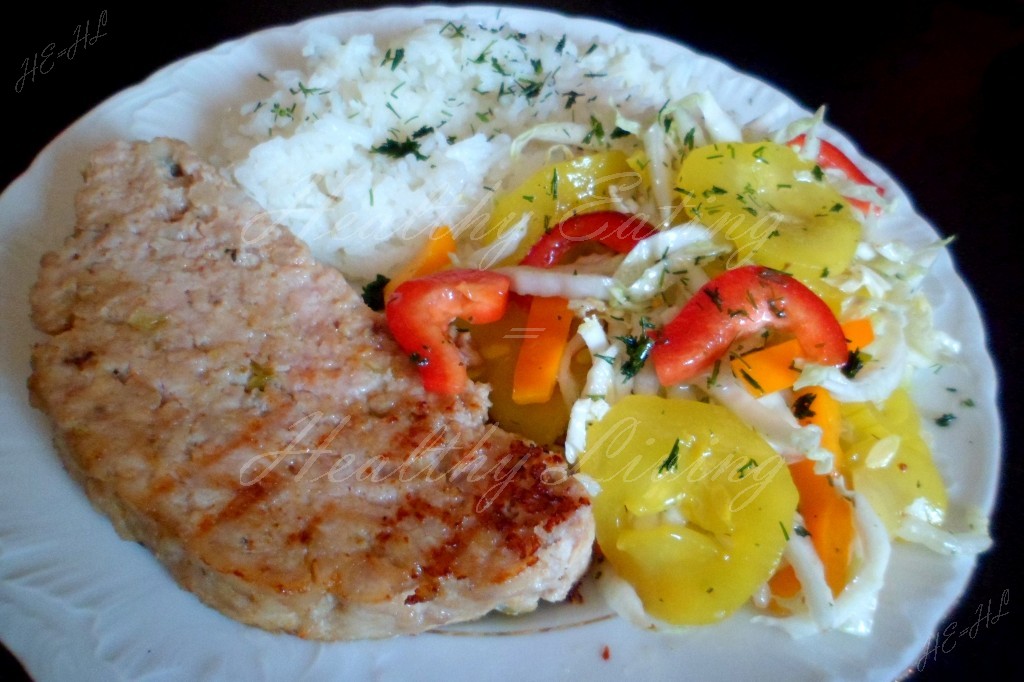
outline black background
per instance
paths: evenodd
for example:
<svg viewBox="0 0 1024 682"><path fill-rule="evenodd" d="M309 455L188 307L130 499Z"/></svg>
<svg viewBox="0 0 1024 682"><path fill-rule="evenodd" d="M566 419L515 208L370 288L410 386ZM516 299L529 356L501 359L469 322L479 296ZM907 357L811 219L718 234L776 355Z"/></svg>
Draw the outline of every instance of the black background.
<svg viewBox="0 0 1024 682"><path fill-rule="evenodd" d="M996 547L983 557L969 590L940 626L974 623L978 607L1009 591L1008 615L996 624L980 628L975 638L961 637L950 652L937 654L914 679L946 679L998 669L1021 672L1019 643L1010 633L1020 627L1016 523L1020 518L1021 463L1017 460L1020 438L1021 342L1020 232L1024 207L1024 117L1016 100L1024 85L1024 5L1020 2L880 2L873 0L841 4L760 3L753 11L714 1L697 5L683 0L667 3L563 0L535 6L610 20L624 26L673 38L771 82L811 109L826 103L830 123L843 131L904 185L919 209L943 234L957 236L952 248L957 266L976 293L989 329L989 341L1001 373L1001 404L1004 422L1004 458L998 510L992 529ZM79 3L72 10L40 2L6 11L0 41L0 120L3 124L0 187L6 187L59 132L98 103L169 62L255 30L338 10L378 6L381 2L270 2L262 0L248 3L135 3L125 9L113 4ZM76 26L90 19L92 28L102 10L107 10L106 36L68 61L59 61L50 73L27 78L16 92L24 62L50 43L69 44ZM25 675L9 652L0 646L0 678L16 680Z"/></svg>

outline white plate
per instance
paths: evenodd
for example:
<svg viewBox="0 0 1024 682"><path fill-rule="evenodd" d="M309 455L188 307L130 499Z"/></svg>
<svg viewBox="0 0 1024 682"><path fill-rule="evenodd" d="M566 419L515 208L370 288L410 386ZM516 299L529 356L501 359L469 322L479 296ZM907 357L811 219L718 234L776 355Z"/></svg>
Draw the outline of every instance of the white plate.
<svg viewBox="0 0 1024 682"><path fill-rule="evenodd" d="M213 138L215 116L227 103L244 101L243 86L257 72L298 64L300 50L311 31L394 33L418 26L426 19L451 19L460 14L490 20L499 11L492 7L420 7L337 14L261 32L175 63L100 105L57 138L0 198L0 326L0 637L23 661L36 679L266 679L502 679L561 679L569 675L598 679L661 679L685 674L690 679L892 679L915 665L934 628L965 587L974 567L974 558L948 559L915 547L896 547L872 635L862 638L833 632L798 642L778 630L752 624L743 617L676 636L639 631L617 617L601 618L601 604L556 606L524 620L494 618L441 632L384 641L319 644L242 626L201 605L192 595L179 589L147 551L120 539L63 471L52 448L47 421L28 405L26 388L32 339L27 298L42 253L59 245L73 225L73 197L80 183L79 171L90 149L114 137L146 138L171 134L203 147ZM960 418L937 440L936 457L950 488L954 519L970 506L991 514L998 474L1000 448L995 375L976 304L947 256L941 257L926 284L940 327L964 342L962 365L917 376L914 392L927 416L956 410ZM660 63L673 60L691 69L695 86L709 87L724 105L746 120L779 104L790 118L807 113L782 93L760 81L663 39L636 34ZM898 201L887 227L920 244L936 238L936 231L916 214L899 185L833 130L829 135ZM500 17L524 31L543 30L584 40L609 38L623 30L610 24L521 9L502 9ZM973 410L958 408L966 396L976 402Z"/></svg>

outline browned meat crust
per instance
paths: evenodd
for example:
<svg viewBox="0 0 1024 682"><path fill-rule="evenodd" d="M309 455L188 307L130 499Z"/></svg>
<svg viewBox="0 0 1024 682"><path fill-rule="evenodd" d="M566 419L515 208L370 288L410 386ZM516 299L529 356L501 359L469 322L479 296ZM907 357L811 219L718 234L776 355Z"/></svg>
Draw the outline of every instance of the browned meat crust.
<svg viewBox="0 0 1024 682"><path fill-rule="evenodd" d="M486 424L487 392L476 384L455 399L424 393L413 365L390 339L381 316L369 310L337 271L317 264L305 246L271 221L182 143L160 139L152 143L109 144L94 155L77 201L78 225L62 249L46 255L32 297L34 322L49 337L34 348L30 391L34 404L51 417L65 465L123 536L146 544L185 587L222 612L252 625L323 639L391 636L478 617L493 609L530 610L542 599L562 600L586 567L594 537L586 493L567 474L562 458Z"/></svg>

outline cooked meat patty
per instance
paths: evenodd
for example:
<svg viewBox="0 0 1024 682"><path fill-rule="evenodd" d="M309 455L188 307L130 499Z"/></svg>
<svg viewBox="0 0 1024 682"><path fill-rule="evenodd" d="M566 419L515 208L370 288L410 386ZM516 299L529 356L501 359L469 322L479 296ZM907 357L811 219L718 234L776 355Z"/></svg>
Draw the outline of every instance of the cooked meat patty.
<svg viewBox="0 0 1024 682"><path fill-rule="evenodd" d="M123 536L147 545L182 585L208 604L245 623L316 639L384 637L476 618L494 609L522 612L563 598L588 565L594 530L586 493L567 473L563 458L487 424L487 387L473 385L456 398L425 393L415 367L391 339L382 316L371 311L337 271L315 262L306 246L273 222L182 142L159 139L152 143L112 143L94 154L76 203L78 225L62 249L45 255L32 297L33 321L49 337L34 348L30 391L34 404L51 417L65 465Z"/></svg>

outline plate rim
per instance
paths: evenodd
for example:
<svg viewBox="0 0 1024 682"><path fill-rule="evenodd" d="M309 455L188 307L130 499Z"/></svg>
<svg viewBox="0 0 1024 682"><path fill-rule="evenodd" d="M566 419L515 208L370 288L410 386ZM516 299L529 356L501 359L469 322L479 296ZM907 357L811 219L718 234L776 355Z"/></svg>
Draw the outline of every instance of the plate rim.
<svg viewBox="0 0 1024 682"><path fill-rule="evenodd" d="M15 190L37 174L63 144L91 122L102 117L122 99L147 87L174 72L193 60L203 59L275 32L300 31L328 20L356 17L364 20L398 11L409 11L410 7L389 6L370 9L327 12L288 23L281 23L221 42L211 47L179 58L155 71L143 79L103 100L66 127L39 152L26 169L13 180L0 195L0 208ZM780 95L801 111L806 110L804 104L784 90L757 75L740 70L725 60L708 53L695 50L685 43L659 34L636 30L613 21L533 8L485 4L481 5L425 5L412 8L417 14L442 13L471 14L498 11L508 11L518 14L556 16L588 28L591 24L666 44L674 49L680 48L739 77L752 80ZM998 409L1001 387L987 327L984 323L983 311L975 294L957 268L952 254L947 251L944 255L973 304L973 311L981 322L980 329L984 336L981 341L991 382L988 388L992 402L997 408L988 416L994 429L995 458L992 463L992 473L986 487L984 512L989 519L993 518L997 505L1003 465L1002 460L1005 445L1001 414ZM863 154L854 142L841 130L827 123L828 131L834 134L873 169L898 188L900 194L910 203L909 210L934 233L938 234L936 227L916 210L908 193L888 171ZM965 587L974 572L973 567L964 582ZM947 612L955 606L955 600L947 606Z"/></svg>

